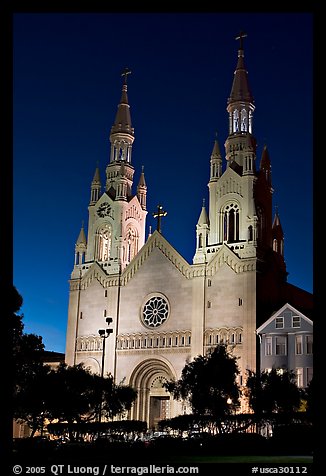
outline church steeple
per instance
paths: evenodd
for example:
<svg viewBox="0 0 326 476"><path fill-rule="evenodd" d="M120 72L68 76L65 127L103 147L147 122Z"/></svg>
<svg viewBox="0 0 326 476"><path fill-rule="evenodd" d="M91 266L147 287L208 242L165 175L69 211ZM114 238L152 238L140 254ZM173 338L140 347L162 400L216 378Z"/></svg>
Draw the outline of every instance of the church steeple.
<svg viewBox="0 0 326 476"><path fill-rule="evenodd" d="M271 163L267 147L265 144L264 146L260 163L260 170L264 177L267 183L267 184L271 186Z"/></svg>
<svg viewBox="0 0 326 476"><path fill-rule="evenodd" d="M249 86L248 75L244 62L244 57L243 38L247 36L244 32L240 32L239 36L236 37L236 40L240 40L240 43L238 51L238 59L236 68L234 73L234 77L230 95L228 99L228 105L229 105L235 102L240 102L251 103L253 106L254 100ZM233 129L233 132L237 132L237 131Z"/></svg>
<svg viewBox="0 0 326 476"><path fill-rule="evenodd" d="M248 171L248 167L245 163L245 154L242 152L249 143L245 136L249 134L252 135L253 131L253 113L255 109L254 103L254 99L249 86L248 75L244 62L244 57L243 38L248 35L242 32L236 38L240 43L238 51L238 59L235 71L230 95L227 102L227 109L229 116L229 135L225 144L226 152L226 158L229 166L234 162ZM253 153L255 156L256 148L256 143L253 136L251 141L253 148Z"/></svg>
<svg viewBox="0 0 326 476"><path fill-rule="evenodd" d="M278 210L276 209L273 222L272 229L273 251L274 251L278 254L283 257L284 255L284 235L280 220L279 213L278 215Z"/></svg>
<svg viewBox="0 0 326 476"><path fill-rule="evenodd" d="M84 263L85 259L85 255L87 248L87 244L86 237L84 229L84 225L82 222L82 226L75 246L75 265L79 265Z"/></svg>
<svg viewBox="0 0 326 476"><path fill-rule="evenodd" d="M216 181L222 174L222 157L220 151L219 145L216 137L213 148L210 161L210 181Z"/></svg>
<svg viewBox="0 0 326 476"><path fill-rule="evenodd" d="M114 123L111 129L110 138L111 147L110 158L110 162L106 170L106 190L113 200L127 200L132 194L132 189L134 169L131 163L132 149L132 145L134 141L134 129L132 126L130 110L127 93L127 76L132 72L126 68L121 75L124 77L122 88L122 93Z"/></svg>
<svg viewBox="0 0 326 476"><path fill-rule="evenodd" d="M143 210L146 210L146 204L147 188L145 180L144 169L144 168L142 165L142 170L137 188L137 196L140 204Z"/></svg>
<svg viewBox="0 0 326 476"><path fill-rule="evenodd" d="M90 205L92 205L96 203L99 199L101 192L101 186L100 171L98 165L97 165L91 185L91 192Z"/></svg>

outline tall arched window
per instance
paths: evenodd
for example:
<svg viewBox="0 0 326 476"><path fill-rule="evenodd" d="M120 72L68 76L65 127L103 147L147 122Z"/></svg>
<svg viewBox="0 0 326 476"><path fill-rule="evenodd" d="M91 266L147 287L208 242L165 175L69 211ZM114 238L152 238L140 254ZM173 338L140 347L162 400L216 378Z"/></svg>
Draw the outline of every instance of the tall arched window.
<svg viewBox="0 0 326 476"><path fill-rule="evenodd" d="M224 234L223 240L229 242L234 242L239 241L239 235L240 237L239 230L240 222L239 211L239 207L237 203L232 203L226 205L224 209L223 216L223 236Z"/></svg>
<svg viewBox="0 0 326 476"><path fill-rule="evenodd" d="M233 132L238 132L239 130L239 112L236 108L235 111L233 113Z"/></svg>
<svg viewBox="0 0 326 476"><path fill-rule="evenodd" d="M243 132L247 132L248 125L247 120L247 111L244 109L242 109L241 112L241 131Z"/></svg>
<svg viewBox="0 0 326 476"><path fill-rule="evenodd" d="M252 225L249 225L248 230L248 241L252 241L253 239L253 229Z"/></svg>
<svg viewBox="0 0 326 476"><path fill-rule="evenodd" d="M97 239L97 259L100 261L105 261L109 260L110 256L112 240L112 236L111 229L109 224L106 224L100 228L98 232Z"/></svg>
<svg viewBox="0 0 326 476"><path fill-rule="evenodd" d="M126 236L126 261L129 263L134 257L137 254L138 250L138 235L137 231L133 228L130 227L127 231Z"/></svg>

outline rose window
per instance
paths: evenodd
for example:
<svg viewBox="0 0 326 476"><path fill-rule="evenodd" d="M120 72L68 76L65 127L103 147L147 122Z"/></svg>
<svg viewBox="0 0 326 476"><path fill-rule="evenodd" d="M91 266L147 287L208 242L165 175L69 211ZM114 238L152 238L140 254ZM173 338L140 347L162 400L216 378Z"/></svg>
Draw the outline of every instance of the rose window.
<svg viewBox="0 0 326 476"><path fill-rule="evenodd" d="M169 313L169 307L168 303L164 297L156 295L148 300L143 307L142 315L143 323L149 327L157 327L164 323L168 317Z"/></svg>

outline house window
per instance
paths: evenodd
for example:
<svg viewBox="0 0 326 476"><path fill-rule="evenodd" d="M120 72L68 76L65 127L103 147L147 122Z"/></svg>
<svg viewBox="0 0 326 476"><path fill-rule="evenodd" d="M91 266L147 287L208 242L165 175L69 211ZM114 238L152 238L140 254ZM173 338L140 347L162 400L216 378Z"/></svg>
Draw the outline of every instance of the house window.
<svg viewBox="0 0 326 476"><path fill-rule="evenodd" d="M238 340L239 343L242 343L242 333L239 333Z"/></svg>
<svg viewBox="0 0 326 476"><path fill-rule="evenodd" d="M308 335L307 337L306 335L306 354L310 355L313 354L313 337L312 335Z"/></svg>
<svg viewBox="0 0 326 476"><path fill-rule="evenodd" d="M276 355L286 355L286 336L278 336L275 338L276 342L276 348L275 346Z"/></svg>
<svg viewBox="0 0 326 476"><path fill-rule="evenodd" d="M207 283L208 287L210 287L212 283L211 284L211 279L208 279Z"/></svg>
<svg viewBox="0 0 326 476"><path fill-rule="evenodd" d="M268 355L272 355L272 337L266 337L265 342L265 355L268 356Z"/></svg>
<svg viewBox="0 0 326 476"><path fill-rule="evenodd" d="M306 369L307 373L307 386L312 379L313 377L313 368L311 367L309 367Z"/></svg>
<svg viewBox="0 0 326 476"><path fill-rule="evenodd" d="M300 328L301 321L300 316L294 316L296 315L292 316L292 327L295 328Z"/></svg>
<svg viewBox="0 0 326 476"><path fill-rule="evenodd" d="M207 301L207 308L211 308L211 301Z"/></svg>
<svg viewBox="0 0 326 476"><path fill-rule="evenodd" d="M276 317L275 322L275 328L279 329L284 328L284 318L282 317Z"/></svg>
<svg viewBox="0 0 326 476"><path fill-rule="evenodd" d="M238 302L239 306L242 306L243 302L242 297L241 299L240 297Z"/></svg>
<svg viewBox="0 0 326 476"><path fill-rule="evenodd" d="M303 386L303 368L296 368L296 374L297 386L300 388L304 387Z"/></svg>
<svg viewBox="0 0 326 476"><path fill-rule="evenodd" d="M295 344L296 354L299 355L303 353L302 336L300 335L295 337Z"/></svg>

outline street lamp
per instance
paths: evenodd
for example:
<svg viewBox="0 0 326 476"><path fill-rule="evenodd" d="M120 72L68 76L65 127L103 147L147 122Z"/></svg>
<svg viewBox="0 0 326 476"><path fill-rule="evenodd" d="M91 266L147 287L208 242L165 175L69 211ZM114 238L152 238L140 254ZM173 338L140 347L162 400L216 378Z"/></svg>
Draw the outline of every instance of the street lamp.
<svg viewBox="0 0 326 476"><path fill-rule="evenodd" d="M105 328L107 329L100 329L99 328L98 333L103 340L102 351L102 356L101 377L101 382L103 386L103 384L104 372L105 352L105 345L106 339L111 335L109 334L113 333L113 329ZM103 394L103 387L102 387L101 391L100 402L98 418L98 422L101 423L102 406ZM107 325L111 324L113 320L110 316L106 318Z"/></svg>

